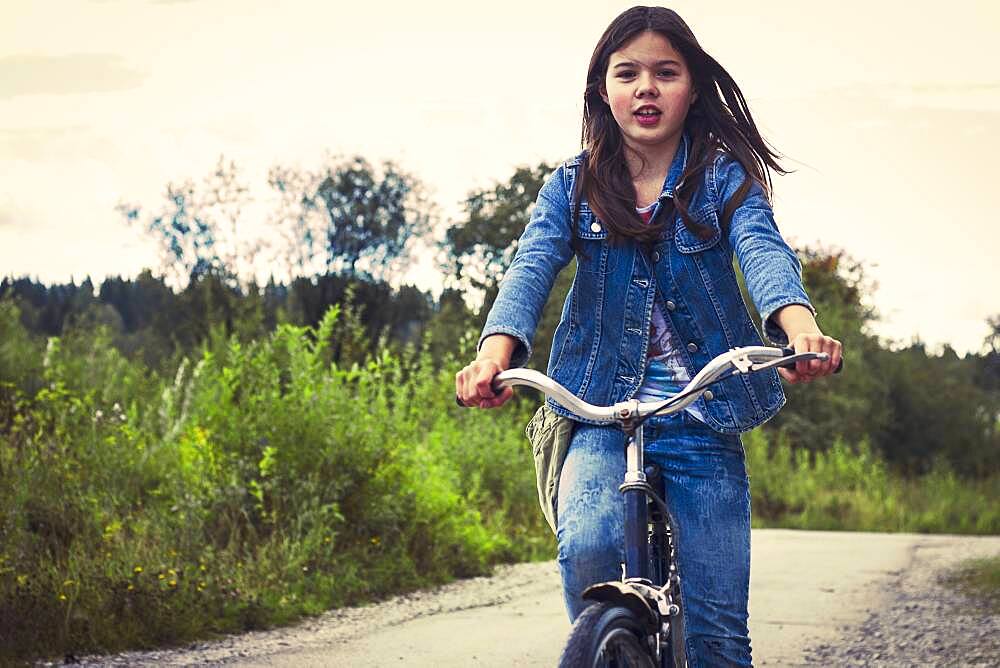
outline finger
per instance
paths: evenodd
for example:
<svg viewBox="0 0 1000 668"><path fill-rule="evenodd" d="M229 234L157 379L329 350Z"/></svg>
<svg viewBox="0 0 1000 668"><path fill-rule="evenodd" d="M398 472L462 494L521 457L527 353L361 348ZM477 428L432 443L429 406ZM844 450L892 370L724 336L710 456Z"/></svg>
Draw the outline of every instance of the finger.
<svg viewBox="0 0 1000 668"><path fill-rule="evenodd" d="M831 373L835 372L840 367L843 356L842 344L838 341L835 340L835 344L834 349L831 355Z"/></svg>
<svg viewBox="0 0 1000 668"><path fill-rule="evenodd" d="M814 376L820 374L825 363L821 360L817 359L813 359L809 361L809 373ZM822 352L822 343L817 346L810 346L814 352Z"/></svg>
<svg viewBox="0 0 1000 668"><path fill-rule="evenodd" d="M811 373L809 360L801 360L796 363L794 371L797 377L795 383ZM805 336L800 336L795 339L794 348L796 353L809 352L809 346L808 341Z"/></svg>
<svg viewBox="0 0 1000 668"><path fill-rule="evenodd" d="M513 390L510 388L503 388L494 398L488 399L484 399L481 405L484 408L493 408L501 406L507 402L513 395Z"/></svg>
<svg viewBox="0 0 1000 668"><path fill-rule="evenodd" d="M819 375L827 375L832 374L835 368L836 368L833 363L833 355L836 350L837 342L831 337L825 337L823 344L823 352L827 353L828 359L823 365Z"/></svg>
<svg viewBox="0 0 1000 668"><path fill-rule="evenodd" d="M502 389L501 392L497 393L495 397L490 399L483 399L480 404L480 408L493 408L498 407L506 403L513 395L513 389L508 387Z"/></svg>
<svg viewBox="0 0 1000 668"><path fill-rule="evenodd" d="M819 353L824 351L824 337L812 335L806 337L806 345L805 349L809 352ZM813 359L808 361L808 366L807 375L814 377L822 373L822 369L825 362L819 359Z"/></svg>
<svg viewBox="0 0 1000 668"><path fill-rule="evenodd" d="M495 370L491 367L485 367L478 372L475 381L475 389L479 397L493 399L496 395L492 387L492 382L493 378L496 374Z"/></svg>
<svg viewBox="0 0 1000 668"><path fill-rule="evenodd" d="M466 406L474 406L478 404L479 398L476 393L475 389L470 382L469 369L464 369L461 375L461 385L460 396Z"/></svg>
<svg viewBox="0 0 1000 668"><path fill-rule="evenodd" d="M798 383L798 374L793 370L780 367L776 369L783 379L792 384Z"/></svg>

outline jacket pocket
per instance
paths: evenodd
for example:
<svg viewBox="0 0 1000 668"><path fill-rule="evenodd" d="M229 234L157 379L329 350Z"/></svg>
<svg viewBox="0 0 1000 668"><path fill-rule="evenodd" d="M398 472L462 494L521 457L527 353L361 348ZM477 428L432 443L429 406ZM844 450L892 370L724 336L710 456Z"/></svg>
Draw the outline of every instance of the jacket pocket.
<svg viewBox="0 0 1000 668"><path fill-rule="evenodd" d="M575 226L574 232L575 236L574 243L577 262L577 271L582 272L604 274L611 270L614 266L609 266L612 259L609 252L608 231L604 223L583 203L580 208L580 214Z"/></svg>
<svg viewBox="0 0 1000 668"><path fill-rule="evenodd" d="M707 228L711 233L704 238L688 229L680 217L676 219L674 237L677 248L681 253L688 254L701 252L714 246L721 240L721 228L717 211L710 205L694 213L691 218L698 224Z"/></svg>

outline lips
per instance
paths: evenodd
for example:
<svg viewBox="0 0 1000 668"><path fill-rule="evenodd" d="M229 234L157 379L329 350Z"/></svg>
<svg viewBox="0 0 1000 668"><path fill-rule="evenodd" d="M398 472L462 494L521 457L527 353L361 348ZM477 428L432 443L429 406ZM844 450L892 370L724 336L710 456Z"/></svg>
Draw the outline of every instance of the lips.
<svg viewBox="0 0 1000 668"><path fill-rule="evenodd" d="M662 115L662 111L651 105L644 105L632 113L640 125L648 126L655 125L659 120Z"/></svg>

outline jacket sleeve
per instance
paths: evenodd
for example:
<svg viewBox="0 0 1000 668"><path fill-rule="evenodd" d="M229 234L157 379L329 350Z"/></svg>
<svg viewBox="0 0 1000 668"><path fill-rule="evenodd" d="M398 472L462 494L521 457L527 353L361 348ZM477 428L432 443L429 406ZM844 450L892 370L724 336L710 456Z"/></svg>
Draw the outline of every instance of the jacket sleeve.
<svg viewBox="0 0 1000 668"><path fill-rule="evenodd" d="M564 172L566 168L563 164L551 174L540 190L528 223L519 239L516 253L500 284L498 295L489 313L476 349L481 348L485 337L500 333L512 336L519 341L511 358L511 367L523 366L529 360L532 350L531 344L543 308L558 272L567 265L573 254L571 246L570 207L564 183Z"/></svg>
<svg viewBox="0 0 1000 668"><path fill-rule="evenodd" d="M760 183L754 182L743 201L735 210L730 221L729 240L743 274L750 297L762 319L762 326L765 337L777 345L787 345L788 337L772 318L781 307L793 304L801 304L816 314L803 286L801 265L795 253L782 238L775 222L772 208ZM738 161L723 153L717 157L713 166L716 201L720 203L720 213L748 175Z"/></svg>

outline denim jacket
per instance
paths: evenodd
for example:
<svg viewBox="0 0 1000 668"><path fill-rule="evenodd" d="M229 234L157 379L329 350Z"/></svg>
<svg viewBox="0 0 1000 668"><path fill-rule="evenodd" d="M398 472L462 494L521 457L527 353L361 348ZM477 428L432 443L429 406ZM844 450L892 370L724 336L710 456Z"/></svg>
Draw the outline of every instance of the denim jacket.
<svg viewBox="0 0 1000 668"><path fill-rule="evenodd" d="M531 344L542 310L558 272L576 255L577 271L554 336L547 374L582 399L595 405L609 405L632 397L641 385L645 368L653 302L657 299L679 346L691 378L713 357L735 346L763 345L741 296L731 258L736 255L750 296L762 317L764 335L777 344L787 344L787 336L770 318L782 306L801 303L814 312L802 285L800 261L778 233L769 202L756 182L733 214L725 235L720 225L721 209L747 176L740 163L720 150L687 207L693 219L715 231L709 238L700 238L685 227L679 214L647 255L631 238L612 244L606 227L582 200L575 231L571 230L575 179L584 154L563 163L545 182L520 240L517 252L503 279L479 341L501 332L519 340L510 363L522 367L531 356ZM723 433L741 433L762 423L777 413L785 400L777 373L773 370L719 381L697 403L709 426ZM671 198L688 158L689 138L685 135L679 145L653 213L654 219L665 199ZM581 422L592 422L571 413L549 399L554 412Z"/></svg>

